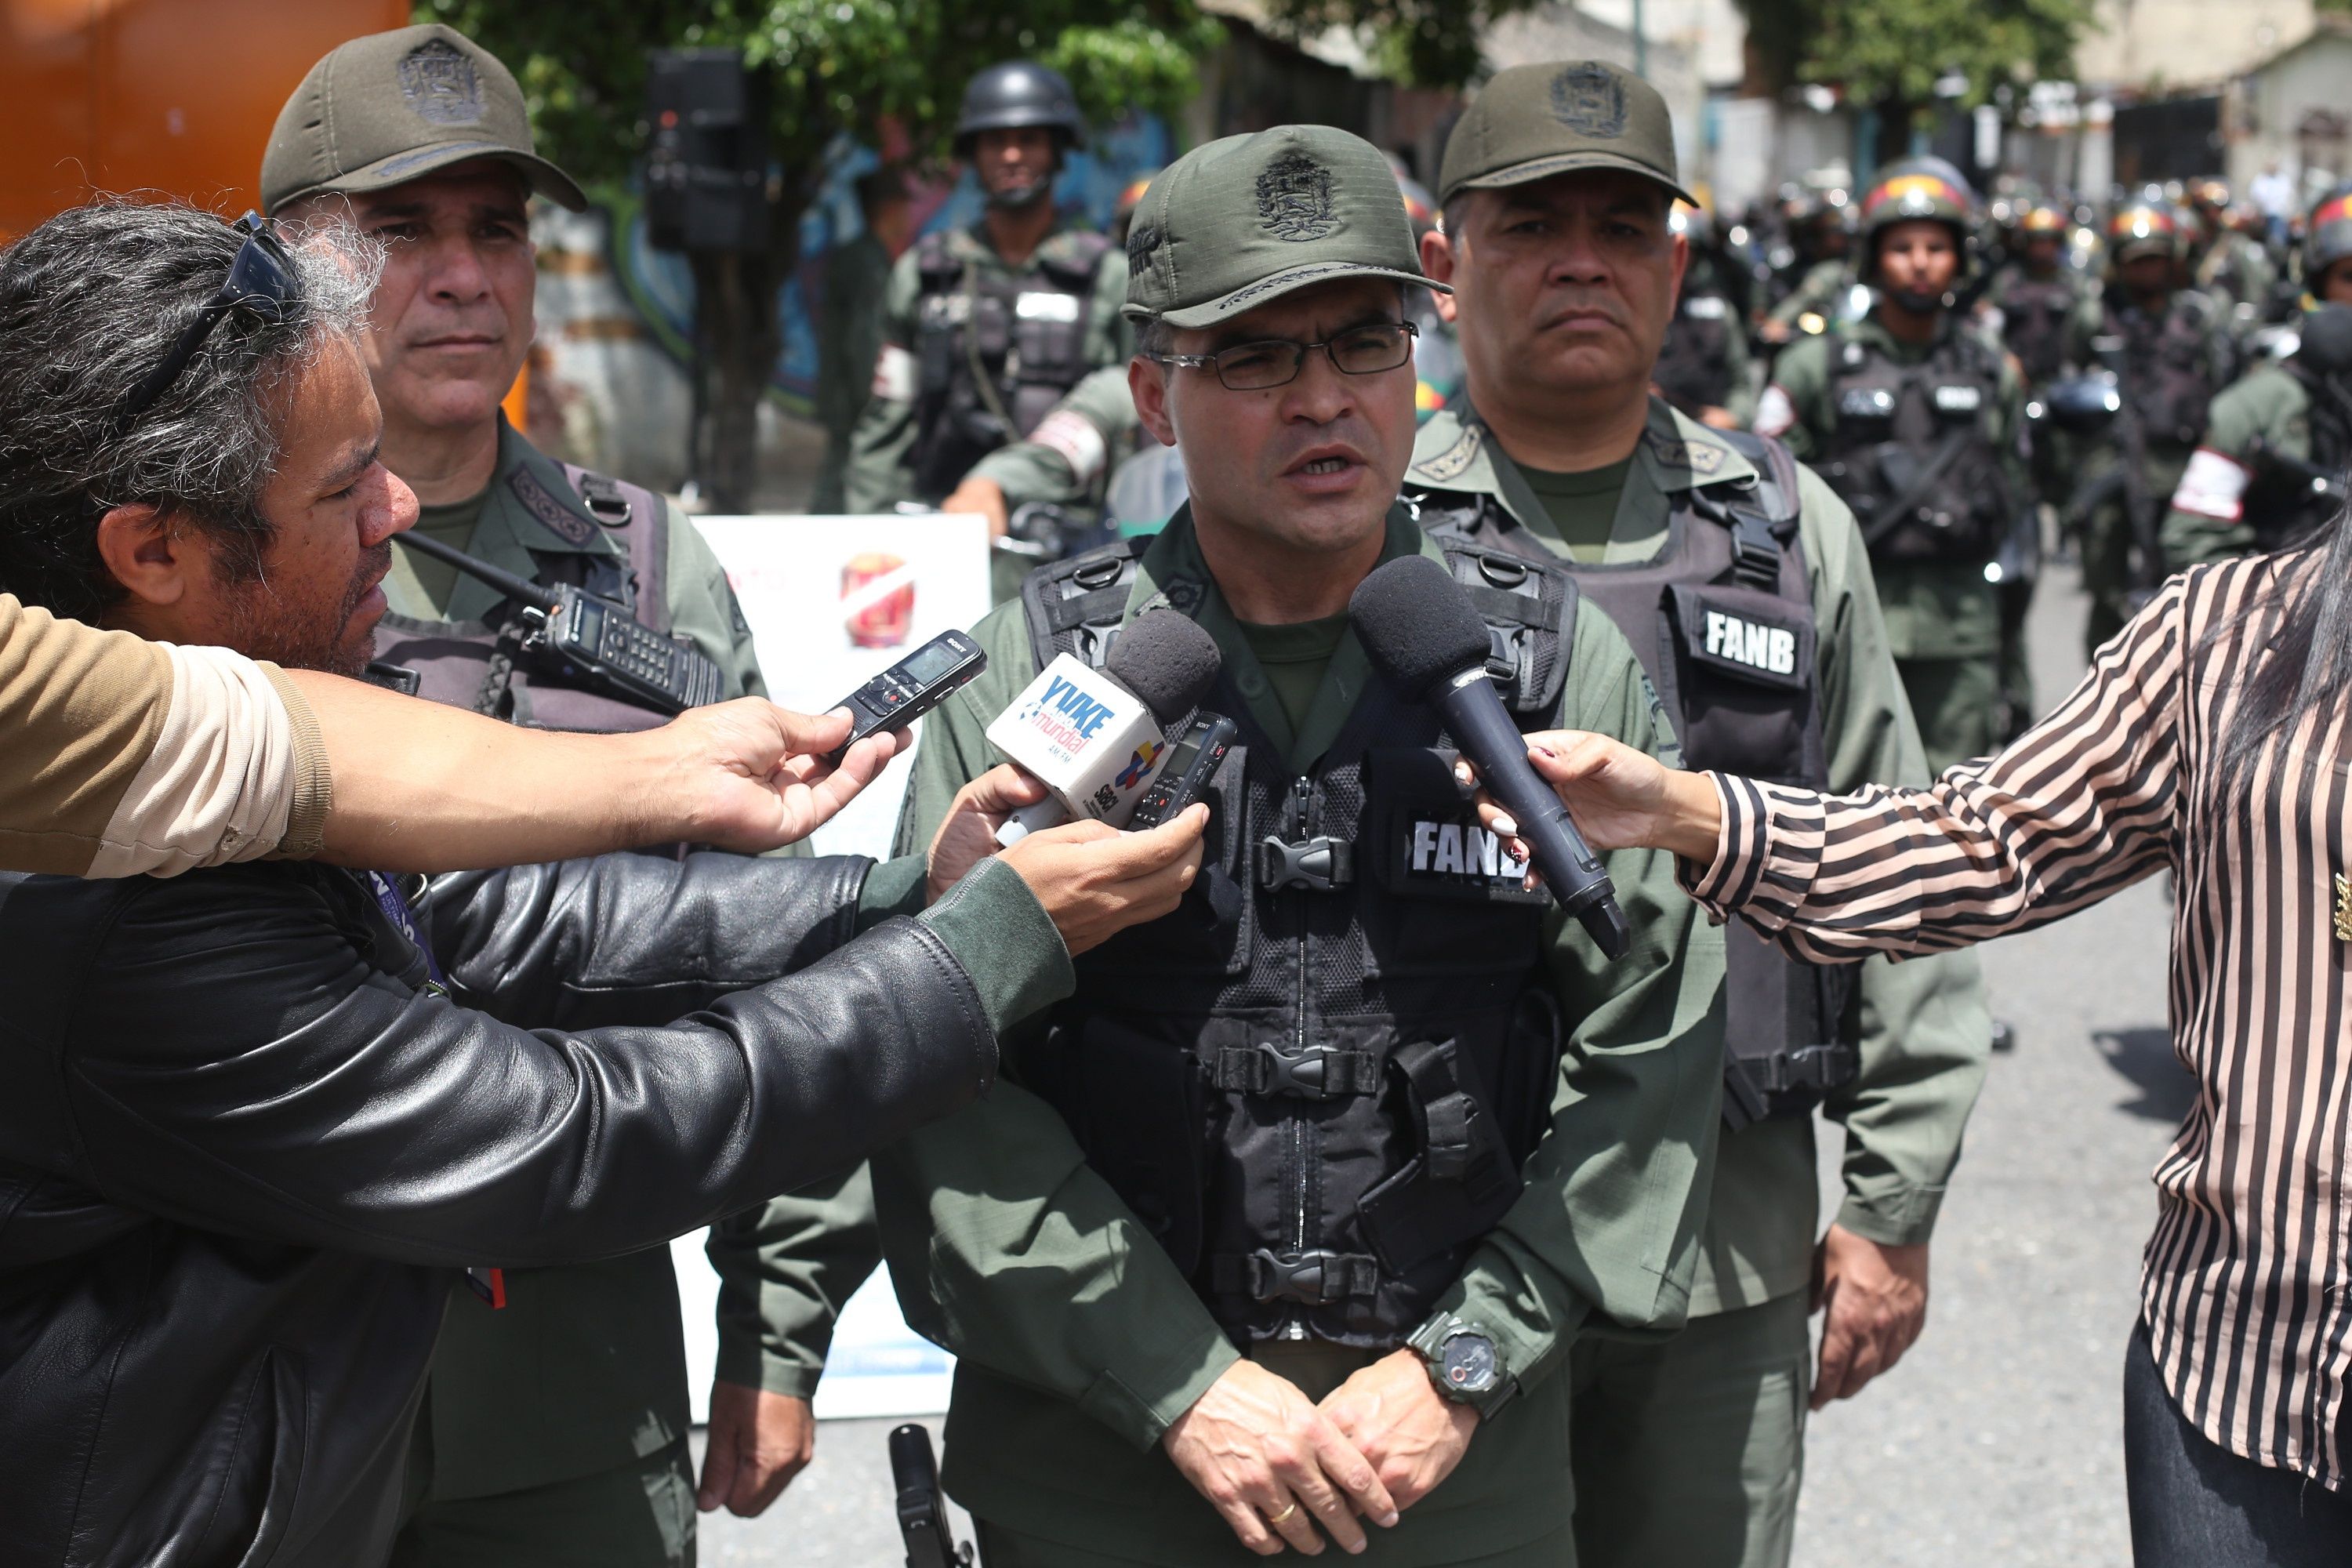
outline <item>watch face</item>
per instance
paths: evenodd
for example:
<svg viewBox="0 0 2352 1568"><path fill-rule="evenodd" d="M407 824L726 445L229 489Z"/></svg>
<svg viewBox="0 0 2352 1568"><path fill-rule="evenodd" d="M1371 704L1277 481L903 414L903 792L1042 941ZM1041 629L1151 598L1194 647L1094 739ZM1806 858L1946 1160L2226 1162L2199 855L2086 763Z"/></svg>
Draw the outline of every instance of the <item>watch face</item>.
<svg viewBox="0 0 2352 1568"><path fill-rule="evenodd" d="M1458 1392L1472 1394L1487 1393L1498 1380L1496 1352L1491 1341L1479 1334L1457 1333L1449 1337L1443 1347L1442 1373L1447 1387Z"/></svg>

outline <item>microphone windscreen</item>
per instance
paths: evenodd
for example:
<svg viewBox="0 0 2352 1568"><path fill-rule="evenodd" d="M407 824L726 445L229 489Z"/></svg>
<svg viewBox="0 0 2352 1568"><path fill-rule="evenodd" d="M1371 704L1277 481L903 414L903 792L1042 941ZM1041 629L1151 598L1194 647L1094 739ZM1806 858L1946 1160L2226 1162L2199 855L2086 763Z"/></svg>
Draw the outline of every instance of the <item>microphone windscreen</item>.
<svg viewBox="0 0 2352 1568"><path fill-rule="evenodd" d="M1213 637L1194 622L1173 609L1160 608L1139 616L1120 634L1105 660L1103 669L1138 697L1162 724L1172 722L1199 707L1216 684L1223 658Z"/></svg>
<svg viewBox="0 0 2352 1568"><path fill-rule="evenodd" d="M1463 670L1484 664L1492 647L1487 628L1465 592L1440 563L1423 555L1399 558L1375 569L1358 585L1349 604L1353 628L1375 668L1403 692L1416 698Z"/></svg>
<svg viewBox="0 0 2352 1568"><path fill-rule="evenodd" d="M2308 368L2323 375L2340 375L2352 371L2352 307L2337 304L2326 304L2306 313L2299 328L2299 344L2295 354Z"/></svg>

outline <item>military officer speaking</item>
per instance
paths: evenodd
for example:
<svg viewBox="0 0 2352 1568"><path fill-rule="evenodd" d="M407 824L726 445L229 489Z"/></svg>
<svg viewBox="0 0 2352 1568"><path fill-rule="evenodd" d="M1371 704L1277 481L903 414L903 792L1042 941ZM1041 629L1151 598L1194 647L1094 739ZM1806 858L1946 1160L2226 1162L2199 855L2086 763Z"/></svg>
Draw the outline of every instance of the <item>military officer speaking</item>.
<svg viewBox="0 0 2352 1568"><path fill-rule="evenodd" d="M461 35L436 24L353 39L318 61L283 109L263 161L259 189L272 216L342 216L386 244L387 260L362 345L383 417L383 460L418 494L424 532L520 576L577 584L625 604L654 631L688 638L723 671L726 697L762 691L751 637L717 560L690 524L651 492L558 463L536 450L499 412L531 342L535 266L525 206L531 190L576 210L586 203L571 178L535 153L520 91L503 64ZM641 1565L690 1561L695 1497L688 1454L688 1399L678 1300L667 1247L585 1266L509 1272L502 1310L457 1292L438 1347L411 1471L418 1509L400 1538L395 1562ZM516 609L495 589L423 556L394 552L378 657L418 672L424 695L529 724L598 731L651 727L666 715L551 677L516 659L501 635ZM761 1348L757 1253L723 1226L710 1247L725 1285L719 1379L714 1385L708 1499L752 1512L782 1484L772 1459L795 1448Z"/></svg>
<svg viewBox="0 0 2352 1568"><path fill-rule="evenodd" d="M2352 346L2345 331L2346 311L2352 309L2352 187L2342 187L2322 199L2310 215L2301 244L2301 269L2312 305L2303 318L2300 347L2283 362L2263 362L2211 401L2207 426L2173 493L2166 532L2175 536L2221 528L2242 545L2273 551L2294 543L2343 504L2343 478L2352 460Z"/></svg>
<svg viewBox="0 0 2352 1568"><path fill-rule="evenodd" d="M1128 307L1140 331L1129 384L1146 428L1186 455L1192 500L1155 539L1047 566L977 629L992 663L929 720L900 835L921 841L961 784L992 763L982 730L1057 650L1094 660L1122 625L1165 605L1208 629L1223 656L1212 706L1241 733L1218 778L1203 891L1171 918L1082 960L1078 998L1007 1045L1007 1078L984 1104L872 1163L884 1247L910 1321L960 1355L946 1443L947 1488L976 1516L991 1564L1209 1563L1370 1538L1367 1562L1550 1565L1570 1561L1565 1352L1590 1333L1650 1334L1679 1325L1718 1117L1721 941L1677 895L1665 860L1611 858L1607 868L1635 932L1633 953L1612 964L1476 837L1437 714L1376 679L1346 615L1354 587L1380 563L1423 554L1468 581L1512 667L1509 699L1525 724L1563 710L1653 751L1671 746L1636 660L1605 615L1577 613L1563 573L1428 538L1396 501L1414 429L1413 341L1400 291L1425 286L1399 193L1376 148L1331 128L1288 126L1199 147L1158 177L1135 216Z"/></svg>
<svg viewBox="0 0 2352 1568"><path fill-rule="evenodd" d="M971 229L927 234L899 258L889 282L870 397L856 425L845 482L845 504L852 512L887 511L900 502L941 503L985 453L1028 434L1088 371L1126 359L1129 334L1119 310L1127 282L1126 260L1103 235L1061 226L1052 191L1067 151L1083 143L1086 127L1069 86L1055 71L1016 60L982 70L966 87L955 135L955 151L971 165L986 203L983 216Z"/></svg>
<svg viewBox="0 0 2352 1568"><path fill-rule="evenodd" d="M1777 363L1755 422L1758 434L1785 439L1798 457L1812 463L1859 520L1885 611L1888 639L1934 773L1995 749L2002 736L2000 605L1987 573L2012 527L2031 523L2021 375L1998 342L1952 309L1953 292L1964 279L1973 196L1948 166L1924 161L1890 165L1863 199L1863 278L1876 292L1864 320L1791 347Z"/></svg>
<svg viewBox="0 0 2352 1568"><path fill-rule="evenodd" d="M1654 88L1610 65L1582 62L1511 68L1487 83L1454 132L1444 163L1444 232L1423 241L1431 275L1449 282L1467 374L1467 402L1424 426L1406 486L1433 532L1569 565L1585 613L1609 615L1650 664L1689 765L1743 769L1838 789L1927 776L1856 524L1844 504L1775 441L1707 428L1649 392L1685 260L1666 208L1679 190L1667 108ZM1710 1192L1688 1328L1663 1342L1581 1338L1570 1352L1577 1559L1588 1568L1728 1568L1788 1561L1801 1466L1804 1408L1854 1394L1903 1354L1925 1320L1928 1240L1981 1078L1989 1032L1974 962L1863 965L1856 998L1832 972L1796 965L1738 924L1727 929L1727 1124ZM1844 1123L1846 1198L1819 1247L1811 1107ZM1827 1309L1818 1376L1811 1370L1807 1287L1819 1270L1813 1306Z"/></svg>

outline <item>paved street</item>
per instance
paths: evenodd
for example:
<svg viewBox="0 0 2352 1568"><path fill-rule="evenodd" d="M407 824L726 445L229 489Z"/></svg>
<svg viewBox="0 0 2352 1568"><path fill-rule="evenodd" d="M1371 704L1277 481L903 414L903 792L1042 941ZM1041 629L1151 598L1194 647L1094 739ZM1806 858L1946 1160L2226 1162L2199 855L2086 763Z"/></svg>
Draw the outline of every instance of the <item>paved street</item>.
<svg viewBox="0 0 2352 1568"><path fill-rule="evenodd" d="M1855 1400L1815 1418L1797 1555L1804 1568L2032 1568L2126 1563L2118 1430L2120 1359L2133 1317L2138 1252L2153 1215L2147 1172L2182 1111L2189 1088L2163 1036L2164 899L2148 884L2055 931L1999 942L1984 951L1998 1012L2018 1026L2020 1050L1995 1060L1937 1242L1930 1328L1897 1371ZM883 1443L888 1422L828 1424L814 1467L763 1521L706 1520L705 1563L888 1565L898 1560ZM2043 700L2061 696L2079 675L2082 603L2068 569L2053 570L2032 626Z"/></svg>

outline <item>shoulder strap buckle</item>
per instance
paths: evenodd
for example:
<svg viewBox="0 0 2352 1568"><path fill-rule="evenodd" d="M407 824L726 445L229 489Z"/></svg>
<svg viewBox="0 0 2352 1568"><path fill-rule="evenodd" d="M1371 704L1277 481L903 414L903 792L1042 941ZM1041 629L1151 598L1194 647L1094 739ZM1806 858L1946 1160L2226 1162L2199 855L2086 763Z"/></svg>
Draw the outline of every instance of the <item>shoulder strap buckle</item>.
<svg viewBox="0 0 2352 1568"><path fill-rule="evenodd" d="M607 528L626 527L632 521L634 507L620 482L604 475L582 469L573 474L575 488L586 508Z"/></svg>

